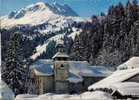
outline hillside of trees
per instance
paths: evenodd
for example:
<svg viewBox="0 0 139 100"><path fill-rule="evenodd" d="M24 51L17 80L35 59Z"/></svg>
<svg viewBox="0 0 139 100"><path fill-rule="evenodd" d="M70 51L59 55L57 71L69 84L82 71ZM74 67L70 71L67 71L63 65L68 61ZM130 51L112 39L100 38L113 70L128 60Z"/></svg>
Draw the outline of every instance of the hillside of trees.
<svg viewBox="0 0 139 100"><path fill-rule="evenodd" d="M77 27L82 28L83 32L79 35L76 36L74 40L71 40L71 38L67 38L67 36L64 36L63 40L69 54L72 58L72 60L85 60L89 61L90 64L94 65L115 66L116 66L122 63L128 59L133 56L139 56L139 43L138 19L139 15L138 14L138 8L137 1L135 0L132 2L133 3L129 2L124 6L120 2L118 5L110 7L107 14L101 13L101 15L99 16L92 16L91 21L84 23ZM14 30L18 31L19 36L20 34L20 39L19 39L23 48L24 53L24 58L26 59L28 58L36 52L35 49L39 44L43 44L44 42L55 34L49 34L45 36L44 36L37 31L34 31L36 27L32 27L23 25L18 25L6 30L8 29L0 29L0 31L2 34L2 61L5 61L7 43L9 39L10 35ZM51 41L47 47L47 51L41 54L37 59L50 59L56 52L55 48L56 42L57 41Z"/></svg>
<svg viewBox="0 0 139 100"><path fill-rule="evenodd" d="M93 65L113 66L116 66L122 63L128 59L133 56L139 56L139 21L138 8L137 1L135 0L131 3L132 2L127 2L127 3L124 7L121 2L119 4L115 6L111 6L108 11L107 15L106 15L102 13L101 16L92 16L92 22L88 22L83 25L83 31L80 35L76 36L72 46L69 53L72 57L73 60L86 60Z"/></svg>

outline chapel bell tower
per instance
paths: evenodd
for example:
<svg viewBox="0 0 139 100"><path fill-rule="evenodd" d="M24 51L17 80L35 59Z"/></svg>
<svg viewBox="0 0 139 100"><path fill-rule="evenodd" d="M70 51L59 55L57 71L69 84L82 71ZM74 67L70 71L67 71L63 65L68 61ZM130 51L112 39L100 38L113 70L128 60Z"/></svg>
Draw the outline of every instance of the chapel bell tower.
<svg viewBox="0 0 139 100"><path fill-rule="evenodd" d="M65 49L63 44L59 44L56 46L57 52L53 57L54 63L54 75L55 87L55 91L58 93L63 93L68 92L68 79L67 81L69 74L69 62L68 64L69 56L65 53Z"/></svg>

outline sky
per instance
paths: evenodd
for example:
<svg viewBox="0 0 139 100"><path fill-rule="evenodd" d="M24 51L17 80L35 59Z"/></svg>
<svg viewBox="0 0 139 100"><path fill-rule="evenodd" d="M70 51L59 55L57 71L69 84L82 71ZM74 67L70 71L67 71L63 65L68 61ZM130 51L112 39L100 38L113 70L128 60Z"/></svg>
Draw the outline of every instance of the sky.
<svg viewBox="0 0 139 100"><path fill-rule="evenodd" d="M126 4L128 0L0 0L0 16L6 15L10 13L10 12L14 10L17 11L22 8L31 4L38 2L42 2L51 3L56 2L60 4L68 4L78 15L82 17L87 18L91 17L93 15L100 15L101 12L107 13L108 9L111 5L115 5L119 3L120 2L122 2L123 6L124 5ZM134 0L130 0L128 1L132 1Z"/></svg>

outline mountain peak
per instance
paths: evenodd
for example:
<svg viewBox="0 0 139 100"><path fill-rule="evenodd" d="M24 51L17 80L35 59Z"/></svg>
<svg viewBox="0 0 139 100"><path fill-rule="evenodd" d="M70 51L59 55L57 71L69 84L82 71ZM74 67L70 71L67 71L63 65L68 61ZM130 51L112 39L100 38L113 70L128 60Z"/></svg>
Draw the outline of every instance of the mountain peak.
<svg viewBox="0 0 139 100"><path fill-rule="evenodd" d="M52 5L51 3L52 9L56 9L53 11L57 14L67 16L77 16L79 15L75 12L74 12L72 8L71 8L66 4L62 5L57 3L58 2L54 2Z"/></svg>
<svg viewBox="0 0 139 100"><path fill-rule="evenodd" d="M55 2L56 3L50 4L42 2L37 2L37 3L29 5L30 6L25 7L20 10L15 14L14 13L12 17L11 16L11 14L9 18L12 18L18 19L23 17L27 14L31 14L30 15L35 13L36 12L42 13L41 12L49 14L47 13L51 14L49 13L53 14L65 16L79 16L67 5L62 5Z"/></svg>
<svg viewBox="0 0 139 100"><path fill-rule="evenodd" d="M43 2L37 2L36 5L40 5L41 6L47 4Z"/></svg>

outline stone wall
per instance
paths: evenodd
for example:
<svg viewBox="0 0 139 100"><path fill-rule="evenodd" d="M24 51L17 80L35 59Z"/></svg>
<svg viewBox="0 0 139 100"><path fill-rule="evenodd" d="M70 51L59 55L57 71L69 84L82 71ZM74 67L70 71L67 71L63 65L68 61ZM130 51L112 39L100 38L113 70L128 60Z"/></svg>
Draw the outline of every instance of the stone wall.
<svg viewBox="0 0 139 100"><path fill-rule="evenodd" d="M69 82L67 81L56 81L55 84L55 92L58 93L68 93L69 91L69 87L68 89L69 85Z"/></svg>
<svg viewBox="0 0 139 100"><path fill-rule="evenodd" d="M35 86L36 94L42 94L50 92L53 92L54 88L54 77L52 76L36 76L35 79Z"/></svg>
<svg viewBox="0 0 139 100"><path fill-rule="evenodd" d="M69 68L68 62L62 61L55 61L54 64L54 73L55 77L54 75L55 80L64 80L68 78Z"/></svg>
<svg viewBox="0 0 139 100"><path fill-rule="evenodd" d="M59 91L64 92L64 91L67 92L68 90L68 81L66 79L68 78L69 72L69 66L68 62L64 61L55 61L54 64L54 75L55 89L56 92L61 92Z"/></svg>
<svg viewBox="0 0 139 100"><path fill-rule="evenodd" d="M35 92L36 90L35 94L42 94L50 92L53 92L54 90L54 75L48 76L36 76L33 70L31 70L30 73L30 78L32 82L33 85L34 83L35 87Z"/></svg>
<svg viewBox="0 0 139 100"><path fill-rule="evenodd" d="M42 76L43 84L43 93L53 92L54 90L54 76L53 75L51 76Z"/></svg>
<svg viewBox="0 0 139 100"><path fill-rule="evenodd" d="M41 77L37 76L35 78L35 89L37 94L43 94L43 89L42 91L43 88L42 81Z"/></svg>

